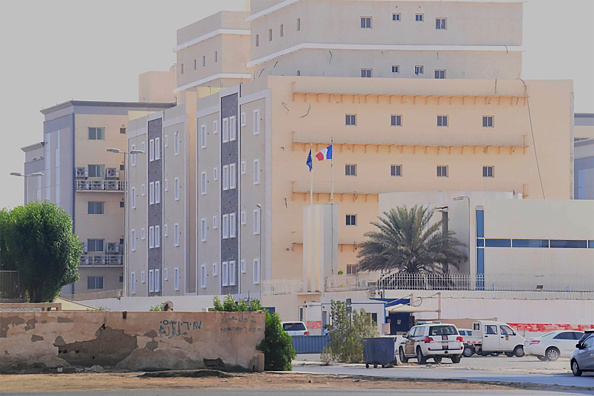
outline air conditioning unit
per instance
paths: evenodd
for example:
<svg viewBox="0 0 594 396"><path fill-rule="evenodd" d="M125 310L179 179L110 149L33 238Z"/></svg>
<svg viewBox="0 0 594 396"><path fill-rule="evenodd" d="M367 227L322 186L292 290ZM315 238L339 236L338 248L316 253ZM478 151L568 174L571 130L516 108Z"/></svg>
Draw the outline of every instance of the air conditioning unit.
<svg viewBox="0 0 594 396"><path fill-rule="evenodd" d="M108 181L107 184L106 189L109 190L118 190L118 181Z"/></svg>
<svg viewBox="0 0 594 396"><path fill-rule="evenodd" d="M88 169L85 167L76 167L76 178L84 178L88 177Z"/></svg>
<svg viewBox="0 0 594 396"><path fill-rule="evenodd" d="M114 242L112 243L107 243L106 252L107 253L118 253L119 251L119 244Z"/></svg>
<svg viewBox="0 0 594 396"><path fill-rule="evenodd" d="M106 168L105 177L108 178L119 178L119 170L116 168Z"/></svg>

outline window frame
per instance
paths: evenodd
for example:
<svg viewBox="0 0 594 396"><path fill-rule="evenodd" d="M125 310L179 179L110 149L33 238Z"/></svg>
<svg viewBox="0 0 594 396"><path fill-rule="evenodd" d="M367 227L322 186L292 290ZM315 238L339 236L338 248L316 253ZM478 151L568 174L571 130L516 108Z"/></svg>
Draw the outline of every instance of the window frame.
<svg viewBox="0 0 594 396"><path fill-rule="evenodd" d="M372 29L372 17L370 16L361 16L360 19L361 29Z"/></svg>
<svg viewBox="0 0 594 396"><path fill-rule="evenodd" d="M449 177L449 166L447 165L437 165L436 167L437 177Z"/></svg>
<svg viewBox="0 0 594 396"><path fill-rule="evenodd" d="M398 127L402 127L402 115L400 114L392 114L390 117L390 126Z"/></svg>
<svg viewBox="0 0 594 396"><path fill-rule="evenodd" d="M345 114L345 126L357 126L357 114Z"/></svg>
<svg viewBox="0 0 594 396"><path fill-rule="evenodd" d="M447 115L437 115L436 122L436 126L439 127L449 127L449 116Z"/></svg>
<svg viewBox="0 0 594 396"><path fill-rule="evenodd" d="M483 168L483 178L494 178L494 165L484 165Z"/></svg>
<svg viewBox="0 0 594 396"><path fill-rule="evenodd" d="M486 116L482 116L483 122L482 124L483 128L494 128L494 116L492 115L484 115Z"/></svg>
<svg viewBox="0 0 594 396"><path fill-rule="evenodd" d="M357 215L355 214L346 214L345 217L345 226L350 227L358 226L357 225Z"/></svg>
<svg viewBox="0 0 594 396"><path fill-rule="evenodd" d="M357 164L345 164L345 176L357 176Z"/></svg>
<svg viewBox="0 0 594 396"><path fill-rule="evenodd" d="M436 21L435 25L435 29L438 30L447 30L447 18L445 17L436 17L435 20Z"/></svg>
<svg viewBox="0 0 594 396"><path fill-rule="evenodd" d="M402 177L402 164L392 164L390 167L390 173L391 177Z"/></svg>

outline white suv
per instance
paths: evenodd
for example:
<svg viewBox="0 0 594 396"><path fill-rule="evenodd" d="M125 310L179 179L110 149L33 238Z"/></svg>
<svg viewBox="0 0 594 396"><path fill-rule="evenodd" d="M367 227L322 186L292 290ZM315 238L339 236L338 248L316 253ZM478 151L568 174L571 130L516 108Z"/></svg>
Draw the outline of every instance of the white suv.
<svg viewBox="0 0 594 396"><path fill-rule="evenodd" d="M281 322L281 325L284 331L286 331L290 336L309 335L309 331L307 329L305 325L305 323L298 321L295 321L291 322Z"/></svg>
<svg viewBox="0 0 594 396"><path fill-rule="evenodd" d="M402 363L407 363L409 358L416 358L419 364L425 364L428 358L432 358L435 363L440 363L443 357L451 358L452 363L459 363L463 352L463 337L459 333L455 325L451 324L434 324L422 324L415 326L404 336L404 340L399 344L399 357Z"/></svg>

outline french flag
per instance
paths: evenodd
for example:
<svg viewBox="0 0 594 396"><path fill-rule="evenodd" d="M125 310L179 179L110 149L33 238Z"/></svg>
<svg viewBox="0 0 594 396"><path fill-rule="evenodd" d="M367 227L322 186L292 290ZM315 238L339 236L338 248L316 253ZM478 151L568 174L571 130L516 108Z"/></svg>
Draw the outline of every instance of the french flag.
<svg viewBox="0 0 594 396"><path fill-rule="evenodd" d="M320 161L327 159L332 159L332 145L330 145L322 150L318 153L317 153L315 157Z"/></svg>

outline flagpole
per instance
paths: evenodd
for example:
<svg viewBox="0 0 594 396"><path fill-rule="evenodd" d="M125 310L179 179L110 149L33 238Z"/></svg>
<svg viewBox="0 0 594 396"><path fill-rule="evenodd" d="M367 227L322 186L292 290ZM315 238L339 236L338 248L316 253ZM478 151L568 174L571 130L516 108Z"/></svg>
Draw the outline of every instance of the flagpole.
<svg viewBox="0 0 594 396"><path fill-rule="evenodd" d="M334 156L332 152L331 163L331 204L333 204L333 158ZM331 143L332 151L334 151L333 144L333 139L331 136Z"/></svg>
<svg viewBox="0 0 594 396"><path fill-rule="evenodd" d="M310 205L314 206L313 205L313 166L310 170ZM310 154L312 151L313 145L314 144L310 143Z"/></svg>

